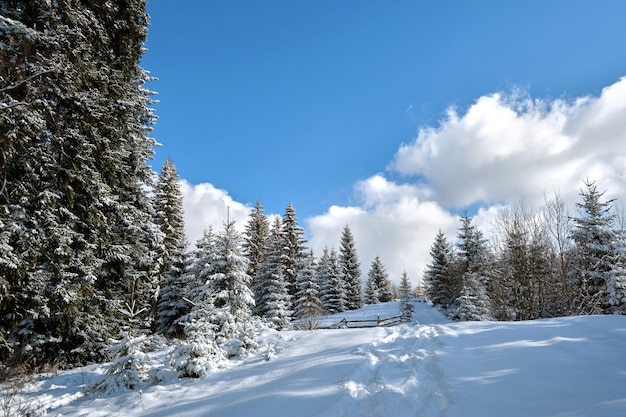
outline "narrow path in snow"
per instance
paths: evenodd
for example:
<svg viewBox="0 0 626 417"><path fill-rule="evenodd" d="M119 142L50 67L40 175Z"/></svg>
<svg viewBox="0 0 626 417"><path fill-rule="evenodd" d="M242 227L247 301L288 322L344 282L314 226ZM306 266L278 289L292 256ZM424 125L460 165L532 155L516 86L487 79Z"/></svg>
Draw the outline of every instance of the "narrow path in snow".
<svg viewBox="0 0 626 417"><path fill-rule="evenodd" d="M421 416L428 417L440 416L451 402L451 395L439 364L437 353L443 346L439 338L439 325L421 326L404 326L389 329L389 334L380 341L358 347L355 353L364 356L363 364L356 369L350 379L341 385L344 393L339 402L330 407L326 415L339 416L357 415L378 416Z"/></svg>

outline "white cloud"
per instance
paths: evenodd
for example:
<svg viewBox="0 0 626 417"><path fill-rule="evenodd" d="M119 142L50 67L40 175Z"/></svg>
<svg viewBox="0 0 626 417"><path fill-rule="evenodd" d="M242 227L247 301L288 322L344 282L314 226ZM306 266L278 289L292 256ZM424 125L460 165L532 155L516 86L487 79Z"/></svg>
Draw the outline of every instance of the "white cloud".
<svg viewBox="0 0 626 417"><path fill-rule="evenodd" d="M398 283L403 270L406 270L413 284L417 285L423 274L424 269L429 261L429 250L438 229L453 233L457 226L455 217L444 210L435 202L422 200L423 191L418 187L406 184L397 184L389 181L380 175L376 175L357 184L356 188L361 198L361 207L344 207L332 206L327 213L307 219L308 229L312 237L309 244L319 255L325 246L339 248L342 229L348 224L354 236L356 249L360 259L362 276L366 275L375 256L379 255L392 281Z"/></svg>
<svg viewBox="0 0 626 417"><path fill-rule="evenodd" d="M359 203L349 207L331 206L326 213L303 220L310 238L309 245L319 257L325 246L339 248L341 231L347 223L353 232L363 276L367 274L374 256L380 256L392 280L397 283L405 268L415 286L421 278L425 267L430 261L429 251L437 230L441 229L453 241L459 226L458 217L448 210L482 204L474 222L489 237L493 215L501 205L515 204L521 199L538 207L557 190L570 205L579 200L578 194L585 178L596 180L601 190L608 189L607 198L616 197L626 201L626 77L603 90L599 97L587 97L569 101L534 100L522 94L507 96L497 94L481 97L463 115L452 109L438 127L422 129L413 143L401 146L388 168L406 176L405 183L393 182L380 173L354 185ZM187 234L193 244L208 224L219 230L230 206L230 215L241 227L245 224L250 208L233 200L228 193L209 184L192 185L183 181L184 204Z"/></svg>
<svg viewBox="0 0 626 417"><path fill-rule="evenodd" d="M480 202L513 201L523 197L534 203L542 202L544 193L559 189L565 194L576 195L585 178L597 180L600 187L609 189L617 195L624 195L626 188L625 174L626 162L626 77L604 89L599 97L588 97L568 102L561 100L550 101L534 100L518 94L507 97L497 94L481 97L461 116L452 108L438 128L423 128L413 143L401 146L389 168L403 174L426 178L428 186L432 188L434 197L444 206L458 208Z"/></svg>
<svg viewBox="0 0 626 417"><path fill-rule="evenodd" d="M222 230L224 223L229 216L231 221L236 221L236 225L239 231L243 230L249 214L250 208L245 205L234 200L226 191L219 189L208 183L204 183L193 185L185 180L181 180L181 189L183 196L183 204L186 234L192 246L201 237L205 229L212 225L214 232Z"/></svg>

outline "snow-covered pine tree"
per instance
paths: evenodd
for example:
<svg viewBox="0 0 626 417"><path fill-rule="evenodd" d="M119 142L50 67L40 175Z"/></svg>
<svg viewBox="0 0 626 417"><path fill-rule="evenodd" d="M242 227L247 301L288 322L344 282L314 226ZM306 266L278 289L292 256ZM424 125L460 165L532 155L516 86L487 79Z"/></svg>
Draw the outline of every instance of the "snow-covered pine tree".
<svg viewBox="0 0 626 417"><path fill-rule="evenodd" d="M257 280L257 271L267 254L268 248L268 243L270 231L268 218L265 215L261 200L257 200L254 210L250 214L245 229L242 246L243 246L243 251L249 262L248 270L248 274L253 280L251 287L255 297L255 304L258 308L261 304L260 296L263 290L263 283Z"/></svg>
<svg viewBox="0 0 626 417"><path fill-rule="evenodd" d="M487 290L489 278L489 258L487 244L480 230L472 224L469 216L465 215L461 217L462 225L458 232L460 262L462 266L461 287L460 297L456 300L457 308L453 315L454 319L463 321L472 320L488 320L492 318L491 303Z"/></svg>
<svg viewBox="0 0 626 417"><path fill-rule="evenodd" d="M320 288L320 296L324 310L330 314L346 311L346 294L343 281L341 278L339 269L338 256L335 249L324 248L323 253L318 263L317 275Z"/></svg>
<svg viewBox="0 0 626 417"><path fill-rule="evenodd" d="M0 304L0 315L12 318L2 324L14 348L13 359L37 364L52 361L68 366L102 359L106 354L107 339L116 335L124 320L117 308L129 301L129 293L133 287L140 305L150 305L154 296L152 281L155 251L161 235L153 221L153 211L145 187L153 182L153 172L147 162L153 153L155 142L148 136L153 122L150 94L143 86L150 79L139 65L146 36L147 17L144 0L130 0L124 3L84 4L77 8L73 3L34 0L27 2L2 2L0 83L0 186L2 197L0 234L5 245L11 248L5 262L0 261L1 274L8 283L8 296ZM150 316L147 311L141 320L148 327ZM6 361L10 352L4 350L0 355Z"/></svg>
<svg viewBox="0 0 626 417"><path fill-rule="evenodd" d="M190 297L186 299L190 306L188 313L179 319L177 323L182 329L182 335L170 357L170 362L180 377L201 377L212 369L218 368L221 361L225 358L222 350L217 344L217 332L219 328L213 321L214 312L213 293L209 281L195 280L196 286L186 294ZM204 241L212 241L212 234L205 232ZM205 246L206 251L213 246Z"/></svg>
<svg viewBox="0 0 626 417"><path fill-rule="evenodd" d="M316 267L313 253L309 252L302 260L298 270L298 274L296 282L297 293L294 303L294 316L300 320L307 321L311 324L315 325L315 321L324 311L322 303L320 299L319 287L317 283L315 272Z"/></svg>
<svg viewBox="0 0 626 417"><path fill-rule="evenodd" d="M150 362L153 356L148 352L150 348L150 338L142 327L140 318L146 308L138 309L132 293L129 302L119 310L127 319L127 323L122 327L119 337L109 348L109 353L113 360L107 367L104 378L95 384L89 391L101 394L107 394L139 389L152 385L158 380L150 375Z"/></svg>
<svg viewBox="0 0 626 417"><path fill-rule="evenodd" d="M413 297L411 284L406 271L403 271L400 283L399 291L400 299L400 313L402 317L402 322L407 322L411 321L414 310L413 302L412 301Z"/></svg>
<svg viewBox="0 0 626 417"><path fill-rule="evenodd" d="M156 222L164 236L162 248L160 252L161 272L161 281L159 285L159 297L156 312L156 331L169 336L175 335L177 328L174 324L178 318L182 317L188 309L187 303L182 298L186 289L184 276L186 264L186 253L187 243L185 235L183 213L183 200L179 177L175 166L171 160L167 159L162 168L160 177L157 183L154 199L154 203L156 214Z"/></svg>
<svg viewBox="0 0 626 417"><path fill-rule="evenodd" d="M252 278L247 274L248 262L242 252L240 236L236 230L233 221L224 223L224 230L216 237L214 258L210 260L203 273L207 276L211 290L214 295L214 308L212 318L213 323L218 326L217 337L217 342L227 357L243 356L248 352L256 349L257 345L254 339L255 323L252 317L251 310L254 305L254 297L249 287Z"/></svg>
<svg viewBox="0 0 626 417"><path fill-rule="evenodd" d="M283 271L288 287L290 296L295 300L296 288L296 280L298 273L298 269L302 259L305 255L305 245L304 232L303 228L298 225L295 209L290 202L286 208L282 223L283 231L283 248L282 257Z"/></svg>
<svg viewBox="0 0 626 417"><path fill-rule="evenodd" d="M379 303L379 297L378 288L376 284L376 280L371 277L371 269L369 274L368 272L368 279L366 280L364 294L364 302L366 305L371 304L375 304Z"/></svg>
<svg viewBox="0 0 626 417"><path fill-rule="evenodd" d="M455 301L460 295L460 280L453 278L453 257L452 246L444 234L443 231L439 230L430 249L431 263L427 265L425 273L425 279L427 287L426 291L429 298L434 305L448 312L455 306Z"/></svg>
<svg viewBox="0 0 626 417"><path fill-rule="evenodd" d="M378 255L372 262L366 283L365 302L369 304L374 304L380 302L387 302L393 300L393 293L389 279L384 266Z"/></svg>
<svg viewBox="0 0 626 417"><path fill-rule="evenodd" d="M610 313L619 314L626 314L626 213L622 210L620 219L620 226L616 232L616 238L614 246L614 257L613 261L614 267L611 273L608 285L608 293L609 297L608 301L610 305Z"/></svg>
<svg viewBox="0 0 626 417"><path fill-rule="evenodd" d="M360 276L360 267L352 233L348 225L346 225L343 230L341 238L339 254L340 276L343 282L343 286L346 292L346 307L349 311L363 307L362 286Z"/></svg>
<svg viewBox="0 0 626 417"><path fill-rule="evenodd" d="M265 319L270 326L279 330L286 328L290 324L292 313L292 304L284 274L281 259L283 249L282 226L282 222L280 218L276 216L268 241L268 250L257 270L254 280L257 284L257 296L259 301L254 310L255 314Z"/></svg>
<svg viewBox="0 0 626 417"><path fill-rule="evenodd" d="M611 309L608 297L608 286L612 274L616 267L614 263L615 256L614 245L616 238L613 228L615 217L611 212L613 200L601 202L605 192L598 192L595 182L586 180L584 184L586 189L579 192L584 202L575 204L580 212L579 217L572 218L573 226L571 233L571 237L575 243L574 258L572 263L574 268L573 272L579 285L579 295L578 300L579 314L597 314L608 313Z"/></svg>
<svg viewBox="0 0 626 417"><path fill-rule="evenodd" d="M216 341L216 335L217 327L211 320L211 313L212 307L198 306L200 307L193 307L191 311L181 322L183 325L184 337L177 341L176 347L170 356L170 364L177 372L179 377L190 377L197 378L202 376L211 370L219 368L221 360L225 359L222 349L218 345Z"/></svg>

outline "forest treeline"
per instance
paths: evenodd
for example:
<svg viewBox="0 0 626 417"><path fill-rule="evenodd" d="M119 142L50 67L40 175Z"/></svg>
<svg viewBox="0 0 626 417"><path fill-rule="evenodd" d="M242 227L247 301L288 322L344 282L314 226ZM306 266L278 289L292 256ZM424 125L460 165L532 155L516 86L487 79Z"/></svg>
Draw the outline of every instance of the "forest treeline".
<svg viewBox="0 0 626 417"><path fill-rule="evenodd" d="M431 247L431 261L425 273L426 291L433 303L447 313L450 318L458 320L526 320L549 317L585 314L626 314L626 219L625 212L613 209L614 200L606 200L594 181L586 180L580 192L581 201L576 204L576 215L570 215L567 207L558 194L541 209L536 209L521 201L517 206L502 208L493 220L493 238L489 242L467 215L461 217L461 224L454 244L440 230Z"/></svg>

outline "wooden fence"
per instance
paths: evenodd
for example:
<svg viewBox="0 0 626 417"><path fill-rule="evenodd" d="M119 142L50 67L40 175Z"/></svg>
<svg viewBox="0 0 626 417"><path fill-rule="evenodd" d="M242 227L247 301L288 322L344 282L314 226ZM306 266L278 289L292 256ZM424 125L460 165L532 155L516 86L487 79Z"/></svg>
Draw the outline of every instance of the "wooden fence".
<svg viewBox="0 0 626 417"><path fill-rule="evenodd" d="M402 315L399 315L381 319L379 314L376 319L368 320L349 320L346 318L342 319L337 325L333 326L333 328L361 328L384 327L390 327L398 325L402 323Z"/></svg>

